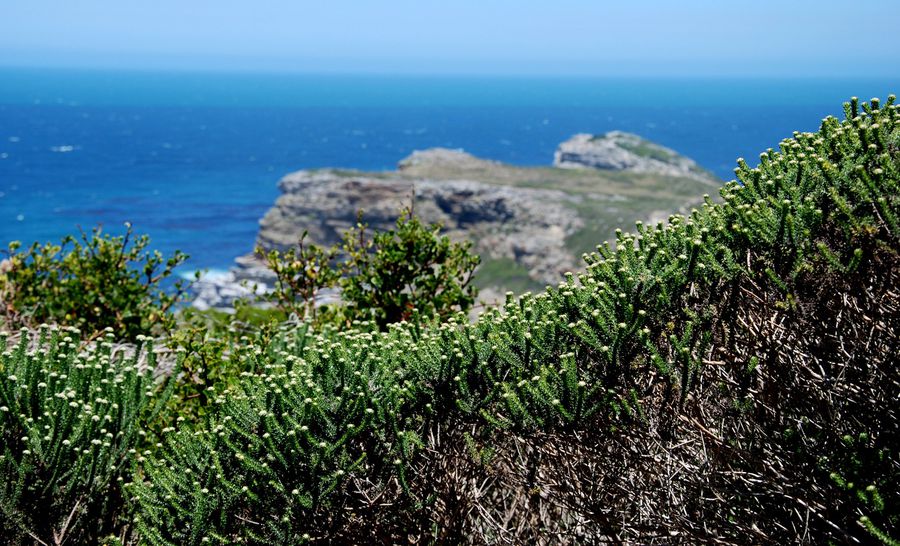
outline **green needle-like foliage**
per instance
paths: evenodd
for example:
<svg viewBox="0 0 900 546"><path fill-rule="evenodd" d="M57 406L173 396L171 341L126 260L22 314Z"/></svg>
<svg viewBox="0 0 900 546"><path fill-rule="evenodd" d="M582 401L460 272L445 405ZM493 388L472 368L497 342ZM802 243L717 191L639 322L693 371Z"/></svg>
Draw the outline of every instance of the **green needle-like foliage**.
<svg viewBox="0 0 900 546"><path fill-rule="evenodd" d="M9 334L0 334L0 515L0 532L5 544L91 544L104 534L119 528L123 505L120 484L130 475L132 462L141 457L135 450L143 441L142 423L152 420L163 406L170 391L153 377L156 360L151 343L133 349L130 358L115 349L111 332L96 343L82 347L77 330L43 327L34 336L23 330L17 342L11 344Z"/></svg>
<svg viewBox="0 0 900 546"><path fill-rule="evenodd" d="M139 534L149 544L197 544L205 542L231 543L237 541L289 544L305 542L316 531L315 510L327 505L329 494L342 485L349 473L378 474L400 472L417 441L413 430L420 426L416 412L408 407L412 397L399 380L404 374L400 361L388 348L403 340L410 341L408 332L398 330L389 334L351 332L312 336L306 329L286 333L281 343L272 343L266 353L249 346L242 348L238 357L258 373L246 373L241 390L215 400L220 409L205 430L165 429L165 447L127 488L140 508L135 521Z"/></svg>

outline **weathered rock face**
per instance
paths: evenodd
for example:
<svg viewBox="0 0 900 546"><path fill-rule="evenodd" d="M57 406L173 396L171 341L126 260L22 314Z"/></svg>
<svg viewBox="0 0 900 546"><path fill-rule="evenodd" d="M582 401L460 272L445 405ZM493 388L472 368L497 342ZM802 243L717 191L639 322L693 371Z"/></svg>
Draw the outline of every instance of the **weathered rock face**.
<svg viewBox="0 0 900 546"><path fill-rule="evenodd" d="M533 279L541 283L554 282L562 272L574 269L574 257L565 248L565 239L583 225L583 220L572 213L568 206L575 198L561 191L497 186L470 180L445 181L357 176L327 171L301 171L287 175L280 183L281 195L272 209L263 217L257 243L262 247L283 249L295 245L304 229L313 243L329 245L339 242L343 232L357 223L357 212L363 210L363 221L374 229L390 229L403 209L412 205L415 214L427 223L440 223L451 239L472 241L476 252L484 258L510 258L528 268Z"/></svg>
<svg viewBox="0 0 900 546"><path fill-rule="evenodd" d="M715 180L714 176L690 159L674 151L633 134L619 131L613 131L602 135L578 134L560 144L554 156L554 166L562 168L588 168L658 174L711 180Z"/></svg>
<svg viewBox="0 0 900 546"><path fill-rule="evenodd" d="M720 182L687 158L633 135L615 132L599 137L579 134L559 146L553 167L517 167L475 157L459 150L438 148L415 152L400 162L395 172L362 172L334 169L306 170L288 174L278 183L282 193L260 222L257 244L266 249L284 249L296 244L305 230L311 243L329 245L340 242L343 233L357 223L357 212L363 210L363 221L373 229L392 229L400 213L409 206L425 223L441 223L451 239L471 241L483 264L475 278L487 300L494 299L508 289L527 290L558 282L563 272L578 270L584 253L611 236L614 229L635 220L659 219L699 201L701 194L713 192ZM243 282L271 285L274 277L257 258L250 255L238 258L231 276L221 276L198 286L202 295L197 306L227 307L234 295L246 294L235 287Z"/></svg>

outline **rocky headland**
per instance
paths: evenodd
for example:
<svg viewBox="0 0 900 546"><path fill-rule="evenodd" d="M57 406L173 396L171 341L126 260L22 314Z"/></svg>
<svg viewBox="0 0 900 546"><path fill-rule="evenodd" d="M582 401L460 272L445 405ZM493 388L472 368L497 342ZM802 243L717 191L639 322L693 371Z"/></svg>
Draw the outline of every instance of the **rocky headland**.
<svg viewBox="0 0 900 546"><path fill-rule="evenodd" d="M310 242L327 245L340 241L342 232L356 223L358 211L363 211L363 219L373 229L390 229L403 209L410 207L425 222L440 222L451 239L472 241L483 262L475 276L485 301L491 301L507 290L523 291L558 282L562 273L580 268L582 254L612 236L615 228L637 220L654 222L695 205L698 194L714 193L721 181L690 159L635 135L616 131L601 135L578 134L558 146L552 167L519 167L478 158L460 150L439 148L417 151L399 162L396 171L368 172L338 169L301 170L284 176L278 184L282 194L261 220L256 244L266 249L291 247L306 230ZM257 284L263 290L273 277L251 253L238 259L230 274L202 280L196 287L198 308L227 308L236 297L250 294L241 284Z"/></svg>
<svg viewBox="0 0 900 546"><path fill-rule="evenodd" d="M606 170L628 171L638 173L648 173L705 180L715 180L713 176L691 159L681 155L673 150L642 138L637 135L620 131L612 131L603 135L579 134L560 144L554 156L554 166L562 168L590 168Z"/></svg>

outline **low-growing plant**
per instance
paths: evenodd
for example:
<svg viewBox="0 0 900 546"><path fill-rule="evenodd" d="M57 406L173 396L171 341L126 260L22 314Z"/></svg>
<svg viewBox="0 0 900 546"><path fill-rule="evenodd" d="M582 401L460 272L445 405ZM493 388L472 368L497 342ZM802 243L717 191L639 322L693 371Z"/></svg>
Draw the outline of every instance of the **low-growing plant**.
<svg viewBox="0 0 900 546"><path fill-rule="evenodd" d="M245 542L277 544L307 543L318 532L320 511L329 507L329 497L352 472L400 474L416 443L417 414L406 407L417 400L414 393L396 387L399 360L371 360L372 350L382 351L380 340L403 339L409 332L393 334L355 332L313 336L306 327L287 332L265 350L247 344L237 350L247 372L239 388L216 398L217 412L202 430L168 429L165 448L154 462L144 466L130 489L139 506L137 530L148 544L188 544Z"/></svg>
<svg viewBox="0 0 900 546"><path fill-rule="evenodd" d="M118 534L125 520L122 484L130 480L131 466L145 456L136 450L144 441L144 425L156 419L169 397L173 382L155 376L156 359L152 343L140 337L138 346L125 349L116 345L110 330L100 341L82 347L78 330L41 327L38 334L22 331L14 344L8 333L0 333L0 516L0 536L5 544L34 544L53 545L94 543L106 533Z"/></svg>
<svg viewBox="0 0 900 546"><path fill-rule="evenodd" d="M245 368L247 361L239 358L238 347L250 345L264 351L284 329L296 327L297 322L293 322L279 309L263 309L239 303L233 313L210 310L201 311L191 308L184 308L178 315L179 324L165 340L170 351L178 352L181 356L180 373L175 380L174 391L166 409L154 428L154 433L177 423L190 426L201 423L213 407L216 399L222 395L226 396L237 388L245 373L256 371L255 367Z"/></svg>
<svg viewBox="0 0 900 546"><path fill-rule="evenodd" d="M10 243L4 265L0 270L0 320L4 320L7 329L51 323L78 327L90 337L111 326L120 335L132 340L137 336L165 331L175 325L171 311L183 292L183 284L178 280L169 291L163 288L165 280L172 275L175 268L188 258L180 251L167 258L157 251L148 251L149 237L145 235L134 237L132 226L127 223L125 235L117 236L104 235L100 227L94 228L90 234L82 232L79 238L67 235L59 245L35 243L23 250L19 241Z"/></svg>

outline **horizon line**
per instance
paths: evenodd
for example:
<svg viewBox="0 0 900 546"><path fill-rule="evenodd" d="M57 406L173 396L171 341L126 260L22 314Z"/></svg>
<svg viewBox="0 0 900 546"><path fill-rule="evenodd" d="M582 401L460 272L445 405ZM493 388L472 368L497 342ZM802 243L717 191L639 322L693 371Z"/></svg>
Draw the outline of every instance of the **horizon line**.
<svg viewBox="0 0 900 546"><path fill-rule="evenodd" d="M20 63L0 61L0 70L21 70L73 72L120 72L142 74L248 75L271 76L397 77L426 78L547 79L582 79L601 80L605 79L668 80L851 80L861 79L865 80L900 79L900 73L864 73L836 74L832 72L807 72L788 74L781 71L765 72L740 71L732 72L698 71L694 72L654 71L618 72L583 71L499 71L462 69L441 71L380 68L363 69L346 67L328 69L303 67L202 66L174 65L123 65L115 64Z"/></svg>

